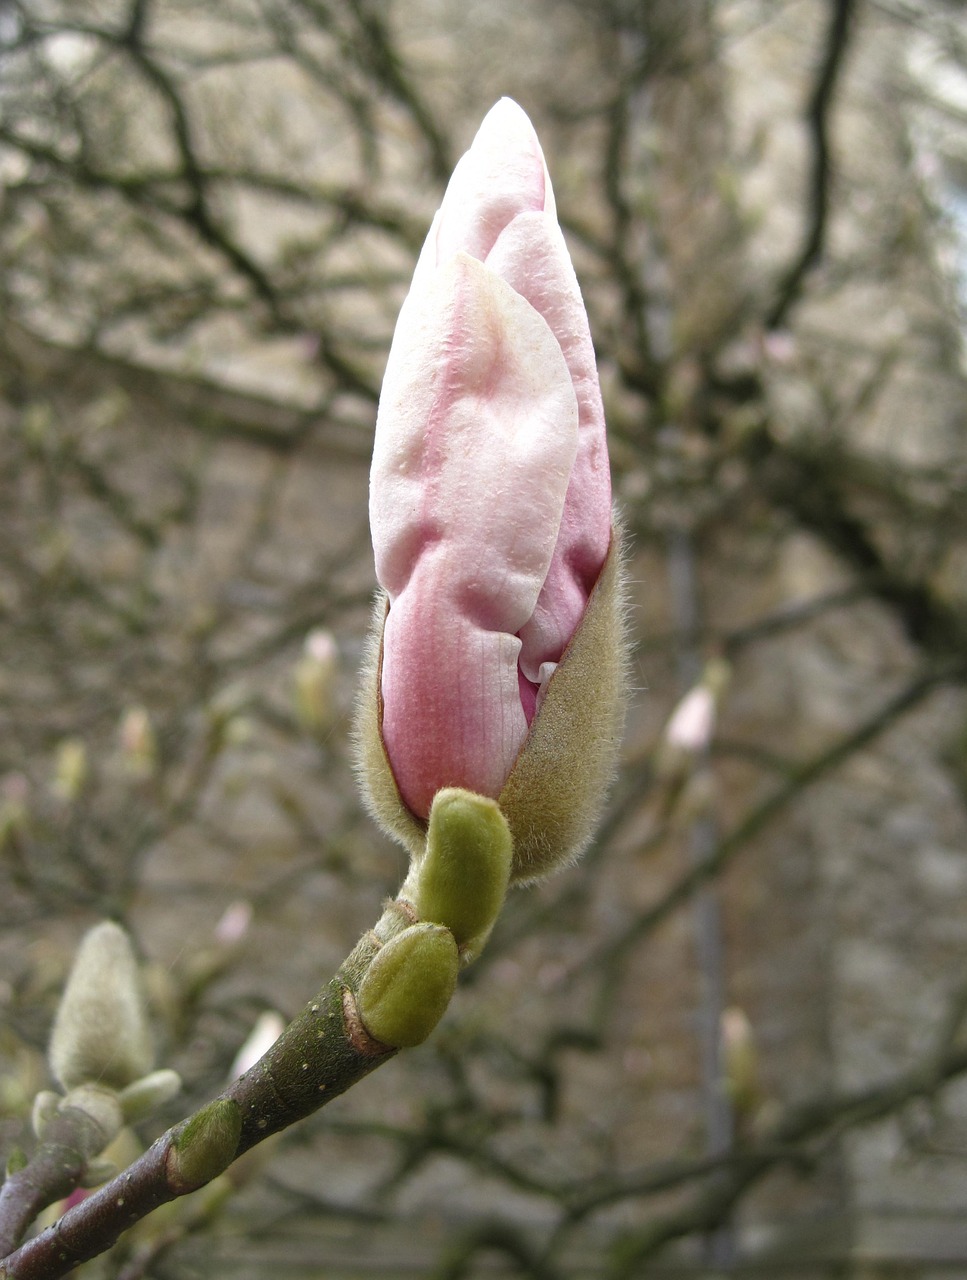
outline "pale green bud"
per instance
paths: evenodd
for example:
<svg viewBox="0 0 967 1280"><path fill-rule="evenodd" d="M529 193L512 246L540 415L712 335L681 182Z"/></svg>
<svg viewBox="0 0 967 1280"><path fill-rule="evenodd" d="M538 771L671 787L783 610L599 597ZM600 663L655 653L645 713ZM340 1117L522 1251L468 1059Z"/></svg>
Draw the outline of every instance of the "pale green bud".
<svg viewBox="0 0 967 1280"><path fill-rule="evenodd" d="M30 822L28 805L29 785L27 779L22 773L13 772L0 779L0 852L17 845L27 831Z"/></svg>
<svg viewBox="0 0 967 1280"><path fill-rule="evenodd" d="M763 1100L757 1051L752 1027L744 1010L731 1006L722 1012L720 1026L722 1072L726 1091L738 1115L743 1119L754 1115Z"/></svg>
<svg viewBox="0 0 967 1280"><path fill-rule="evenodd" d="M124 1116L126 1122L131 1122L153 1113L179 1093L182 1086L181 1078L176 1071L169 1069L160 1069L149 1073L122 1089L119 1096Z"/></svg>
<svg viewBox="0 0 967 1280"><path fill-rule="evenodd" d="M31 1124L34 1134L38 1139L43 1140L48 1125L58 1110L62 1096L54 1091L42 1090L35 1095L32 1106L31 1115Z"/></svg>
<svg viewBox="0 0 967 1280"><path fill-rule="evenodd" d="M85 744L78 738L70 738L62 741L57 748L54 767L54 777L52 787L57 796L68 803L78 799L83 791L89 777L89 762Z"/></svg>
<svg viewBox="0 0 967 1280"><path fill-rule="evenodd" d="M296 713L302 726L311 733L321 736L331 728L336 714L335 692L339 657L337 644L331 632L320 628L310 632L306 639L303 655L294 672L294 696Z"/></svg>
<svg viewBox="0 0 967 1280"><path fill-rule="evenodd" d="M512 845L508 824L495 801L462 789L449 788L436 793L429 817L426 854L418 860L402 892L411 899L420 920L448 927L465 961L479 954L490 933L504 901L511 869Z"/></svg>
<svg viewBox="0 0 967 1280"><path fill-rule="evenodd" d="M118 925L107 921L88 931L80 946L54 1021L48 1056L52 1072L66 1090L89 1081L120 1089L145 1076L153 1063L153 1049L144 1006L137 963L127 933Z"/></svg>
<svg viewBox="0 0 967 1280"><path fill-rule="evenodd" d="M167 1158L167 1172L169 1180L180 1192L196 1189L211 1181L224 1171L234 1160L241 1134L242 1120L238 1104L229 1099L220 1099L211 1103L190 1119L182 1130L173 1139Z"/></svg>
<svg viewBox="0 0 967 1280"><path fill-rule="evenodd" d="M368 967L356 995L357 1008L364 1027L375 1040L395 1048L411 1047L423 1043L446 1011L455 988L459 962L457 946L452 933L444 927L427 922L408 927L384 944Z"/></svg>

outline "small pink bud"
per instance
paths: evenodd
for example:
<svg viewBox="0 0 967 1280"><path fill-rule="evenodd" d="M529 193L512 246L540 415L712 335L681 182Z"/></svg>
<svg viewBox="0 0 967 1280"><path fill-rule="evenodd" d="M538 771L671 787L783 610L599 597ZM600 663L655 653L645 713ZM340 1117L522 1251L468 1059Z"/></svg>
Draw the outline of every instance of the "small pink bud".
<svg viewBox="0 0 967 1280"><path fill-rule="evenodd" d="M669 717L656 755L655 766L659 776L669 781L681 781L694 771L699 758L708 750L715 735L719 709L730 679L730 667L724 659L714 656L706 664L700 681L683 695ZM692 799L698 799L700 790L707 799L707 786L703 789L700 778L696 775Z"/></svg>
<svg viewBox="0 0 967 1280"><path fill-rule="evenodd" d="M119 738L124 765L131 775L138 778L149 777L154 771L157 764L157 742L149 714L144 707L136 706L127 709L122 716L119 728Z"/></svg>
<svg viewBox="0 0 967 1280"><path fill-rule="evenodd" d="M674 749L697 754L707 748L714 732L716 713L716 703L713 691L704 685L698 685L685 694L672 713L665 730L665 738L668 745Z"/></svg>
<svg viewBox="0 0 967 1280"><path fill-rule="evenodd" d="M377 419L370 493L370 511L377 575L386 593L377 655L375 718L366 704L360 713L361 768L376 814L417 851L434 796L444 787L458 787L499 800L502 808L519 765L539 735L543 774L566 766L563 752L607 754L607 765L586 768L594 793L564 844L537 855L507 812L515 840L515 879L530 877L572 854L588 837L612 766L621 711L621 632L612 551L611 492L603 410L586 311L557 219L550 181L535 131L519 106L504 98L488 113L471 148L458 164L421 253L389 355ZM574 648L600 583L605 581L608 655L586 654L581 664L608 670L604 686L570 691L569 700L594 697L594 708L558 707L554 731L538 735L559 672ZM524 820L537 844L557 843L555 820ZM511 803L528 807L550 780L531 778L525 796L512 786ZM393 781L389 789L372 775L388 766ZM555 779L581 802L574 778ZM548 802L558 815L571 804L562 796Z"/></svg>
<svg viewBox="0 0 967 1280"><path fill-rule="evenodd" d="M789 365L794 361L797 351L796 339L790 332L782 330L780 331L770 331L765 334L762 341L763 350L768 359L779 365L785 366Z"/></svg>
<svg viewBox="0 0 967 1280"><path fill-rule="evenodd" d="M234 946L242 940L250 927L253 915L252 903L239 899L229 904L216 924L213 931L216 942L224 946Z"/></svg>
<svg viewBox="0 0 967 1280"><path fill-rule="evenodd" d="M322 628L315 628L307 634L304 644L304 652L306 657L321 665L328 666L334 666L338 660L338 646L334 636L329 630Z"/></svg>

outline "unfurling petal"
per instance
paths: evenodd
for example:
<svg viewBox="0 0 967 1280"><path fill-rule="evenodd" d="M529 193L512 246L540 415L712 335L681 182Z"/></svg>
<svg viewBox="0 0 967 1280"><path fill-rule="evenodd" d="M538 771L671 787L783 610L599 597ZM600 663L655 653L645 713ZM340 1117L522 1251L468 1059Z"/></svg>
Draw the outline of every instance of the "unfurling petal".
<svg viewBox="0 0 967 1280"><path fill-rule="evenodd" d="M556 213L553 192L540 145L527 114L513 101L504 97L488 112L471 146L457 164L440 207L433 220L414 273L413 284L418 285L427 273L462 251L483 262L502 231L518 215L533 211L544 211L554 220Z"/></svg>
<svg viewBox="0 0 967 1280"><path fill-rule="evenodd" d="M532 304L548 322L565 357L578 405L578 448L570 480L554 555L534 614L522 631L521 669L528 680L539 683L542 664L556 664L580 620L609 548L611 532L611 490L604 415L591 336L580 290L562 234L555 220L544 214L522 214L503 230L485 264Z"/></svg>
<svg viewBox="0 0 967 1280"><path fill-rule="evenodd" d="M521 631L533 614L553 556L577 448L577 402L563 353L549 326L526 300L474 259L462 254L409 295L387 367L377 423L370 510L378 575L391 598L382 651L383 738L405 803L423 817L440 786L460 786L486 794L498 793L527 731L517 675Z"/></svg>

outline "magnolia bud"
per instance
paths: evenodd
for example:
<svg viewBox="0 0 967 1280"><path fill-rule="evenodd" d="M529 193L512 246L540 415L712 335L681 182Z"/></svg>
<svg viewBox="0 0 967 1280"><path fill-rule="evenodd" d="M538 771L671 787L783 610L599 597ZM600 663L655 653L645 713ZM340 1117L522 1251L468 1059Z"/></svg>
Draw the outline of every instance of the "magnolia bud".
<svg viewBox="0 0 967 1280"><path fill-rule="evenodd" d="M624 631L624 595L617 535L579 626L547 685L544 698L497 799L512 835L511 883L527 883L575 860L594 834L617 763L627 695L627 649ZM425 849L427 825L403 803L380 731L381 634L376 632L362 676L356 730L358 770L369 806L380 825L419 859Z"/></svg>
<svg viewBox="0 0 967 1280"><path fill-rule="evenodd" d="M489 112L470 149L457 166L420 256L394 335L378 409L370 490L370 511L377 575L386 593L378 609L357 724L360 776L376 820L420 857L435 794L453 786L499 801L513 837L512 881L536 879L578 855L593 832L614 767L625 703L625 646L604 415L587 315L557 217L550 179L534 129L519 106L504 98Z"/></svg>
<svg viewBox="0 0 967 1280"><path fill-rule="evenodd" d="M37 1093L33 1099L31 1115L31 1124L35 1135L42 1140L49 1124L58 1111L63 1096L50 1090L42 1090Z"/></svg>
<svg viewBox="0 0 967 1280"><path fill-rule="evenodd" d="M753 1115L761 1103L763 1096L760 1082L758 1058L752 1027L745 1012L736 1006L723 1010L720 1024L722 1067L725 1088L738 1116L743 1119Z"/></svg>
<svg viewBox="0 0 967 1280"><path fill-rule="evenodd" d="M90 1081L120 1090L146 1074L153 1064L153 1049L144 1006L137 963L127 933L118 925L107 921L91 929L83 938L57 1011L49 1048L49 1064L56 1077L67 1090Z"/></svg>
<svg viewBox="0 0 967 1280"><path fill-rule="evenodd" d="M695 756L708 749L714 735L717 712L730 678L730 668L723 659L713 659L706 664L700 682L691 688L678 702L667 722L664 734L665 754L670 757Z"/></svg>
<svg viewBox="0 0 967 1280"><path fill-rule="evenodd" d="M60 1112L68 1108L82 1111L100 1130L103 1147L113 1141L123 1126L124 1118L118 1095L113 1088L93 1083L84 1083L70 1090L59 1103Z"/></svg>
<svg viewBox="0 0 967 1280"><path fill-rule="evenodd" d="M232 947L241 942L250 928L253 915L252 903L244 899L237 899L229 904L214 927L213 934L216 942L223 947Z"/></svg>
<svg viewBox="0 0 967 1280"><path fill-rule="evenodd" d="M272 1009L260 1014L252 1030L238 1051L229 1070L229 1080L233 1081L252 1068L275 1043L285 1030L286 1023L280 1014Z"/></svg>
<svg viewBox="0 0 967 1280"><path fill-rule="evenodd" d="M165 1068L153 1071L129 1084L120 1092L119 1097L125 1121L129 1123L151 1114L178 1094L182 1086L181 1078L175 1070Z"/></svg>

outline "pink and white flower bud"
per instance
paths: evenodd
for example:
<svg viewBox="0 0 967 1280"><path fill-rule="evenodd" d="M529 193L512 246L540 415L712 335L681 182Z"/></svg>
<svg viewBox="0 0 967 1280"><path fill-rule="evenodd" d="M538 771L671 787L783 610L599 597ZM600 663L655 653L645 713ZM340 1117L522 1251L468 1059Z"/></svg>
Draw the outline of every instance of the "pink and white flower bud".
<svg viewBox="0 0 967 1280"><path fill-rule="evenodd" d="M713 690L701 683L688 691L678 703L668 721L665 730L665 742L674 750L696 755L708 748L714 732L716 715L716 702Z"/></svg>
<svg viewBox="0 0 967 1280"><path fill-rule="evenodd" d="M611 492L603 410L586 312L556 214L550 181L535 131L520 106L504 98L488 113L470 149L458 164L420 256L389 355L377 419L369 507L378 578L388 597L378 662L377 731L408 824L422 832L434 795L453 785L501 800L547 706L555 675L570 650L612 554ZM365 724L361 723L363 770L378 815L400 834L370 777ZM616 740L616 708L604 707L608 742ZM543 867L518 868L517 879L539 872ZM617 617L617 587L606 609ZM615 622L613 649L620 650L620 625ZM604 663L620 672L619 656Z"/></svg>

